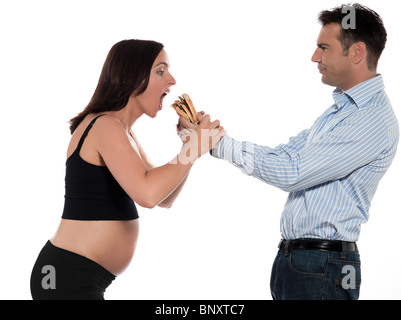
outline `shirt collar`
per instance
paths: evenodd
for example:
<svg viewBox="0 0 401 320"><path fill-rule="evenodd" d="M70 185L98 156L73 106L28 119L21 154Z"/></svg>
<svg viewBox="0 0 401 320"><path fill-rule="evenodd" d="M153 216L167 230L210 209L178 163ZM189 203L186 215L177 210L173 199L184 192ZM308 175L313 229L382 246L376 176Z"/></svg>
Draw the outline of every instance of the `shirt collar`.
<svg viewBox="0 0 401 320"><path fill-rule="evenodd" d="M358 108L361 108L377 93L384 90L384 85L382 75L378 74L376 77L372 78L361 83L344 92L338 88L333 91L333 97L337 105L340 109L344 104L344 100L352 100Z"/></svg>

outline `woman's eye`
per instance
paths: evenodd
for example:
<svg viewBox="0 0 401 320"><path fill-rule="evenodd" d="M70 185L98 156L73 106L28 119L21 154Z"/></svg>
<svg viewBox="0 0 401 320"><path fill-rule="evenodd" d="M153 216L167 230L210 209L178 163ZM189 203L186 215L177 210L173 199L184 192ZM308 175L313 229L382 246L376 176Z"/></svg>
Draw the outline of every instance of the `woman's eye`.
<svg viewBox="0 0 401 320"><path fill-rule="evenodd" d="M164 74L164 70L163 69L158 71L157 70L157 74L160 76L162 76Z"/></svg>

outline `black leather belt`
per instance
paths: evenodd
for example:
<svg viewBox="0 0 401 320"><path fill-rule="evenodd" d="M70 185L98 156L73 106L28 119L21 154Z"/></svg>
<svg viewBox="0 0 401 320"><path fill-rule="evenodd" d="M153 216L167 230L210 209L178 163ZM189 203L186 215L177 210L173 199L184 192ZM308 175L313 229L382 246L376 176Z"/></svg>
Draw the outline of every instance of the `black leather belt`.
<svg viewBox="0 0 401 320"><path fill-rule="evenodd" d="M325 251L346 252L358 252L358 250L356 242L350 242L334 240L307 239L302 239L286 240L282 239L279 244L278 248L282 251L300 250L321 250Z"/></svg>

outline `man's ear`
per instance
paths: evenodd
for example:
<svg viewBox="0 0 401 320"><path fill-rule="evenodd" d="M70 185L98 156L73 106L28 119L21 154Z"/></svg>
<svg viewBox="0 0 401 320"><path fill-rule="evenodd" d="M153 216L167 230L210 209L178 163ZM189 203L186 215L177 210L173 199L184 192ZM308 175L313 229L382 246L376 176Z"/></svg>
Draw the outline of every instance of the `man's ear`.
<svg viewBox="0 0 401 320"><path fill-rule="evenodd" d="M366 45L364 42L357 42L352 45L349 51L350 55L349 55L351 58L354 64L359 64L364 58L366 59L367 58L367 54Z"/></svg>

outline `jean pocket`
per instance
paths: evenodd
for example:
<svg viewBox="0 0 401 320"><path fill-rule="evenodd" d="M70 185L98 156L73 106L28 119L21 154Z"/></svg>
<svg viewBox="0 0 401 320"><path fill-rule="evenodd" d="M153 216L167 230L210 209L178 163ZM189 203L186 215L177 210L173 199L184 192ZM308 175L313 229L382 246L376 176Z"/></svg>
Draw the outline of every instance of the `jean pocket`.
<svg viewBox="0 0 401 320"><path fill-rule="evenodd" d="M326 269L328 257L326 252L321 251L317 250L293 250L290 254L288 261L290 269L295 273L302 276L309 277L316 277L323 278Z"/></svg>
<svg viewBox="0 0 401 320"><path fill-rule="evenodd" d="M361 284L361 269L360 262L355 261L339 260L335 260L329 259L329 270L332 270L333 273L331 277L332 281L334 280L334 299L339 300L357 300L359 297L360 288Z"/></svg>

